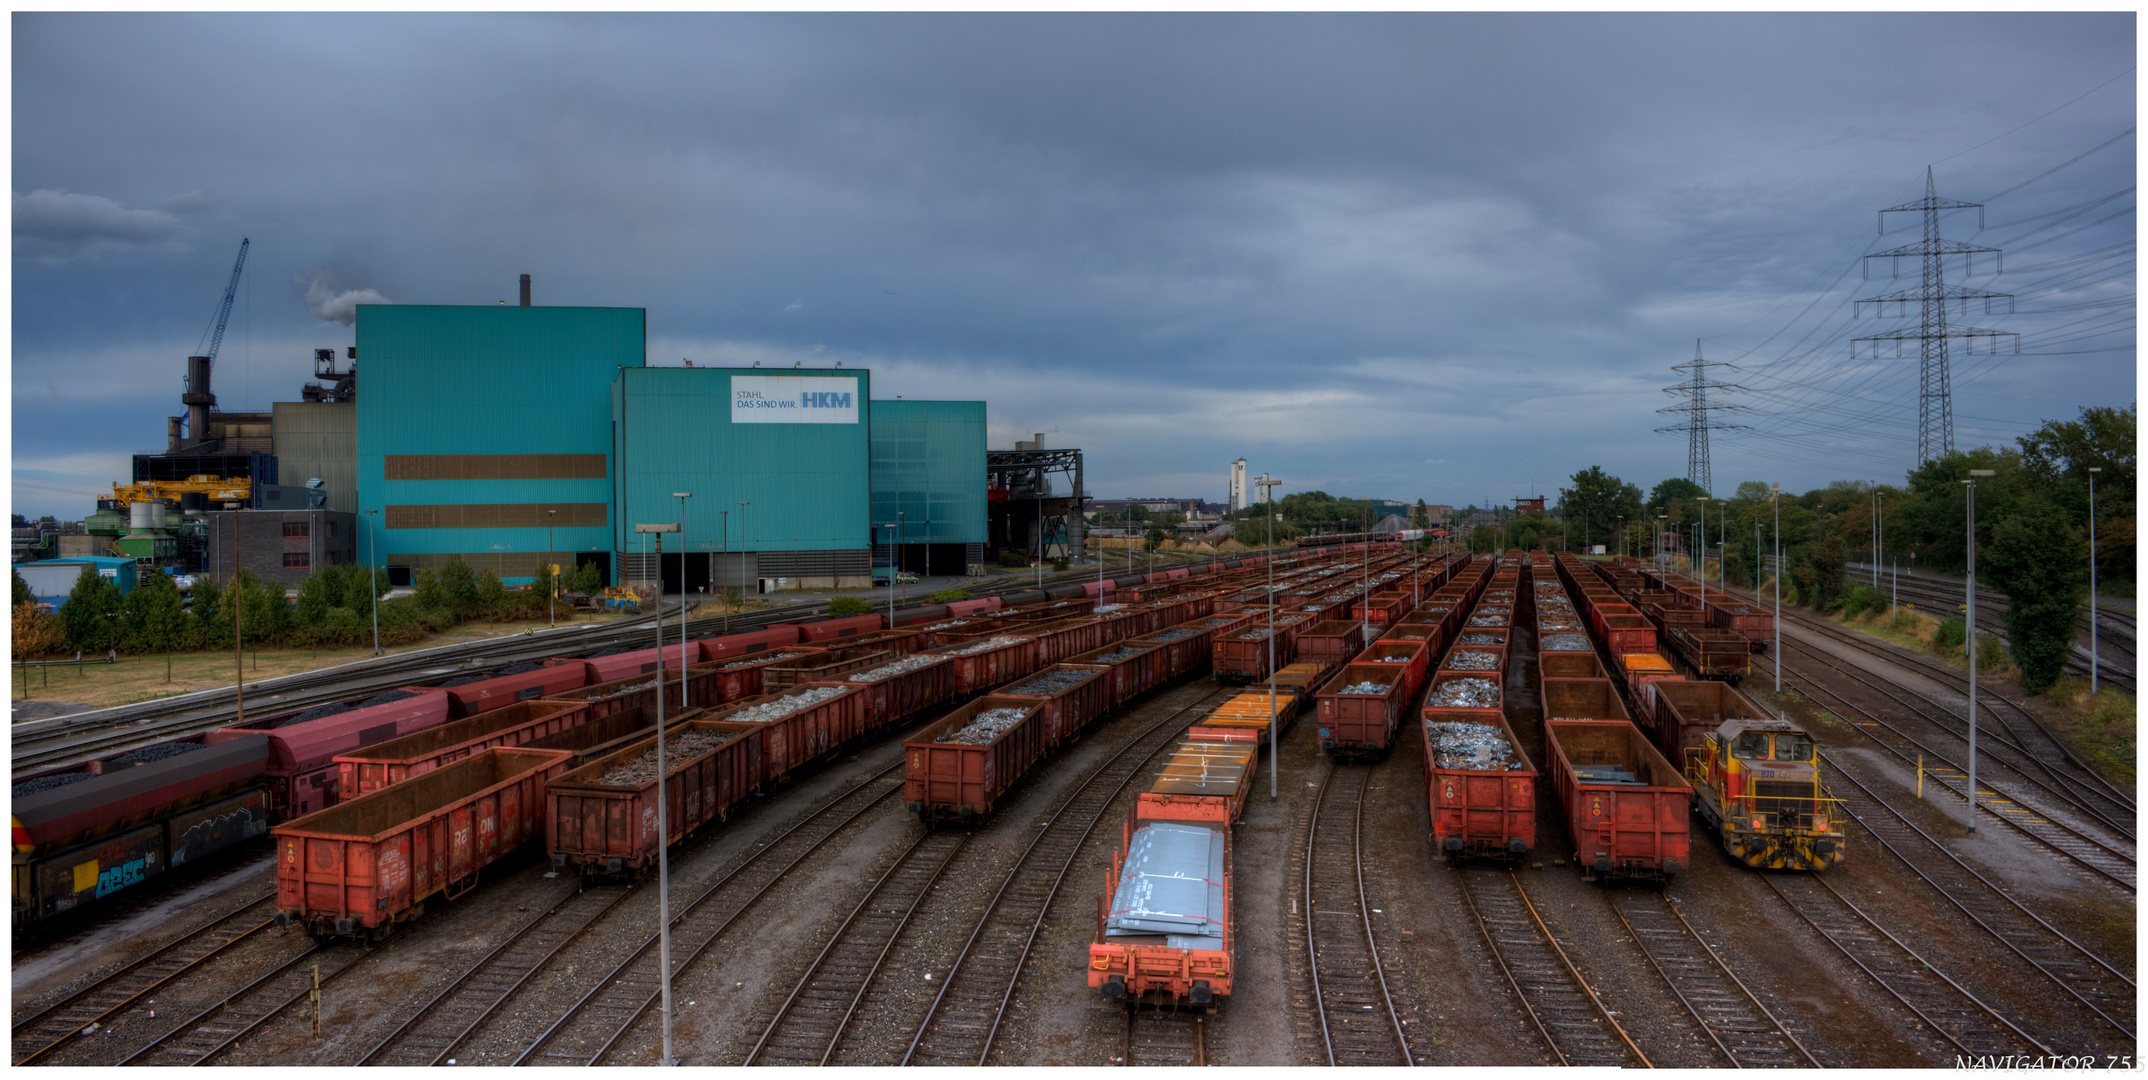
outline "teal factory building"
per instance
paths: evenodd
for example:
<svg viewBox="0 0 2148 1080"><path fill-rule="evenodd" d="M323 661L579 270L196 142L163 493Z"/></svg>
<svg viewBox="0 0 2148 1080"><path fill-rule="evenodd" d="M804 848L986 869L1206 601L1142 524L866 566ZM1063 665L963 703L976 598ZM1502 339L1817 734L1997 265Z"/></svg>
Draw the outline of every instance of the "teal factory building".
<svg viewBox="0 0 2148 1080"><path fill-rule="evenodd" d="M527 579L540 560L565 567L597 561L613 583L677 590L853 587L870 584L875 565L951 574L982 561L986 506L984 402L872 401L870 372L858 369L648 367L643 308L367 305L358 313L357 479L362 561L383 563L398 582L455 557L510 582ZM683 533L662 535L662 559L635 524L682 522Z"/></svg>

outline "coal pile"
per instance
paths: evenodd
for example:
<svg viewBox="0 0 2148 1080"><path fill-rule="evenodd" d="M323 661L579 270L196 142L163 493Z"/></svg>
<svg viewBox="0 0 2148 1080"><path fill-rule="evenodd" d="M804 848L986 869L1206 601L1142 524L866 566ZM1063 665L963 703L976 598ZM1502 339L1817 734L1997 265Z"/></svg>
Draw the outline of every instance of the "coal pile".
<svg viewBox="0 0 2148 1080"><path fill-rule="evenodd" d="M1495 726L1464 722L1427 722L1427 727L1438 768L1468 771L1517 771L1526 767L1501 729Z"/></svg>
<svg viewBox="0 0 2148 1080"><path fill-rule="evenodd" d="M521 674L544 669L545 665L538 663L523 663L525 664L514 665L501 670L499 674L503 676Z"/></svg>
<svg viewBox="0 0 2148 1080"><path fill-rule="evenodd" d="M1499 655L1491 652L1458 650L1448 658L1445 667L1452 670L1495 670L1498 666Z"/></svg>
<svg viewBox="0 0 2148 1080"><path fill-rule="evenodd" d="M1188 628L1181 627L1165 631L1146 639L1158 643L1168 643L1177 641L1197 635L1198 631Z"/></svg>
<svg viewBox="0 0 2148 1080"><path fill-rule="evenodd" d="M1011 708L1000 708L978 712L964 728L937 738L934 743L958 743L972 745L986 745L1013 727L1026 714L1027 710Z"/></svg>
<svg viewBox="0 0 2148 1080"><path fill-rule="evenodd" d="M1541 639L1541 648L1545 651L1591 651L1591 646L1586 636L1578 633L1557 633L1544 635Z"/></svg>
<svg viewBox="0 0 2148 1080"><path fill-rule="evenodd" d="M1495 708L1500 705L1500 689L1492 679L1472 677L1448 680L1437 685L1425 704L1429 706L1452 707Z"/></svg>
<svg viewBox="0 0 2148 1080"><path fill-rule="evenodd" d="M358 704L357 708L366 708L395 702L418 696L414 691L396 690L386 692L364 700Z"/></svg>
<svg viewBox="0 0 2148 1080"><path fill-rule="evenodd" d="M991 638L938 650L939 655L970 655L1019 643L1025 639L1008 636L997 636Z"/></svg>
<svg viewBox="0 0 2148 1080"><path fill-rule="evenodd" d="M154 745L133 750L109 759L106 766L123 766L148 763L182 755L203 749L203 744L191 742L174 742Z"/></svg>
<svg viewBox="0 0 2148 1080"><path fill-rule="evenodd" d="M270 729L277 729L328 717L351 711L353 706L340 703L331 703L307 709L270 725Z"/></svg>
<svg viewBox="0 0 2148 1080"><path fill-rule="evenodd" d="M469 674L451 678L436 685L441 688L448 688L480 682L488 681L488 676L481 674Z"/></svg>
<svg viewBox="0 0 2148 1080"><path fill-rule="evenodd" d="M847 681L871 683L882 681L895 676L923 668L942 661L944 657L939 654L931 654L906 657L868 670L850 675Z"/></svg>
<svg viewBox="0 0 2148 1080"><path fill-rule="evenodd" d="M1094 671L1059 669L1042 673L1002 693L1030 696L1050 696L1079 685L1102 674Z"/></svg>
<svg viewBox="0 0 2148 1080"><path fill-rule="evenodd" d="M92 779L92 774L78 771L46 775L14 783L12 787L12 798L19 799L45 791Z"/></svg>
<svg viewBox="0 0 2148 1080"><path fill-rule="evenodd" d="M724 720L757 723L771 722L846 692L846 687L810 687L802 691L778 699L742 709L724 716Z"/></svg>
<svg viewBox="0 0 2148 1080"><path fill-rule="evenodd" d="M1091 657L1083 662L1098 664L1110 664L1140 656L1148 650L1125 646L1120 646L1111 652Z"/></svg>
<svg viewBox="0 0 2148 1080"><path fill-rule="evenodd" d="M682 763L720 747L736 738L736 733L720 731L691 730L681 733L667 733L665 739L666 766L674 770ZM632 761L613 767L598 780L599 784L609 786L637 786L656 780L656 750L653 745Z"/></svg>
<svg viewBox="0 0 2148 1080"><path fill-rule="evenodd" d="M717 670L730 670L797 657L807 654L793 651L754 657L732 662L724 665Z"/></svg>

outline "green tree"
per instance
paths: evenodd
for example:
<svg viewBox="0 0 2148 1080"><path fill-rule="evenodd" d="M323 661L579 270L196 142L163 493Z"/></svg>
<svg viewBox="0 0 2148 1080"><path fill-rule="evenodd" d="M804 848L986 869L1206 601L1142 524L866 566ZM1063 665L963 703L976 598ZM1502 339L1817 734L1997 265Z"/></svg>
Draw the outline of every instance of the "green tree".
<svg viewBox="0 0 2148 1080"><path fill-rule="evenodd" d="M228 597L225 589L205 578L198 578L190 591L189 608L190 629L189 644L195 649L220 649L231 645L232 623L227 614Z"/></svg>
<svg viewBox="0 0 2148 1080"><path fill-rule="evenodd" d="M127 627L123 646L130 654L143 655L176 652L186 645L189 631L184 602L171 576L159 573L148 575L124 598L121 622Z"/></svg>
<svg viewBox="0 0 2148 1080"><path fill-rule="evenodd" d="M84 653L101 652L117 646L120 634L118 618L121 612L122 598L117 586L99 574L94 566L85 564L59 613L65 632L64 642L68 648Z"/></svg>
<svg viewBox="0 0 2148 1080"><path fill-rule="evenodd" d="M17 572L11 571L13 582L12 606L19 608L22 604L29 603L34 604L36 599L30 588Z"/></svg>
<svg viewBox="0 0 2148 1080"><path fill-rule="evenodd" d="M59 648L65 638L65 629L55 614L40 608L33 602L18 605L14 608L11 629L12 654L17 659L37 659Z"/></svg>
<svg viewBox="0 0 2148 1080"><path fill-rule="evenodd" d="M1571 476L1572 487L1560 488L1557 510L1578 545L1608 543L1614 548L1621 520L1629 524L1642 520L1643 506L1640 488L1604 472L1600 466L1591 466Z"/></svg>
<svg viewBox="0 0 2148 1080"><path fill-rule="evenodd" d="M2087 589L2085 536L2075 530L2067 514L2048 497L2033 497L1993 528L1989 547L1979 550L1981 569L1994 587L2008 596L2010 603L2004 622L2025 689L2039 692L2061 676L2072 651L2073 627Z"/></svg>
<svg viewBox="0 0 2148 1080"><path fill-rule="evenodd" d="M438 575L447 610L457 619L469 619L479 617L484 611L477 575L456 555L440 568Z"/></svg>
<svg viewBox="0 0 2148 1080"><path fill-rule="evenodd" d="M2136 563L2136 408L2083 408L2077 421L2048 421L2041 429L2019 440L2025 466L2072 522L2085 524L2089 509L2089 468L2097 468L2094 489L2096 560L2100 578L2133 581Z"/></svg>
<svg viewBox="0 0 2148 1080"><path fill-rule="evenodd" d="M1476 526L1471 532L1468 541L1470 551L1474 554L1487 554L1496 550L1499 540L1499 532L1494 526L1486 524Z"/></svg>
<svg viewBox="0 0 2148 1080"><path fill-rule="evenodd" d="M494 571L487 569L479 578L475 588L476 597L473 615L496 621L504 621L511 617L511 601L504 584Z"/></svg>
<svg viewBox="0 0 2148 1080"><path fill-rule="evenodd" d="M565 590L570 593L593 596L601 592L605 585L604 577L600 564L593 560L578 565L570 575L566 575Z"/></svg>
<svg viewBox="0 0 2148 1080"><path fill-rule="evenodd" d="M1429 510L1424 500L1420 498L1416 503L1411 516L1412 527L1421 530L1429 527Z"/></svg>
<svg viewBox="0 0 2148 1080"><path fill-rule="evenodd" d="M430 567L418 569L414 579L413 594L414 607L453 616L454 602L439 574Z"/></svg>
<svg viewBox="0 0 2148 1080"><path fill-rule="evenodd" d="M1800 597L1812 608L1819 611L1829 610L1844 591L1844 571L1847 561L1843 539L1830 518L1821 518L1812 523L1809 543L1804 553L1803 570L1807 572L1800 579Z"/></svg>
<svg viewBox="0 0 2148 1080"><path fill-rule="evenodd" d="M854 597L839 597L829 603L827 613L830 618L837 618L871 613L875 609L869 601Z"/></svg>
<svg viewBox="0 0 2148 1080"><path fill-rule="evenodd" d="M1144 542L1144 550L1153 552L1161 546L1166 538L1166 531L1161 526L1152 526L1146 534Z"/></svg>
<svg viewBox="0 0 2148 1080"><path fill-rule="evenodd" d="M1651 490L1645 509L1651 515L1666 513L1671 510L1685 507L1696 499L1709 494L1700 485L1684 477L1674 477L1660 482Z"/></svg>

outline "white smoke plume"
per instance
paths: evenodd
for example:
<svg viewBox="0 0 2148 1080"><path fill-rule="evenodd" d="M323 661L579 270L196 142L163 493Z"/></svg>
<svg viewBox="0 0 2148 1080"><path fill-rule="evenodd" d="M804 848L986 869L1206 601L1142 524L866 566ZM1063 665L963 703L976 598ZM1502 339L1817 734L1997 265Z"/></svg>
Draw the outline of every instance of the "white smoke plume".
<svg viewBox="0 0 2148 1080"><path fill-rule="evenodd" d="M309 282L306 289L306 300L312 313L321 320L351 326L355 322L357 306L363 304L387 304L392 303L372 288L348 290L337 292L327 283L325 274L316 274Z"/></svg>

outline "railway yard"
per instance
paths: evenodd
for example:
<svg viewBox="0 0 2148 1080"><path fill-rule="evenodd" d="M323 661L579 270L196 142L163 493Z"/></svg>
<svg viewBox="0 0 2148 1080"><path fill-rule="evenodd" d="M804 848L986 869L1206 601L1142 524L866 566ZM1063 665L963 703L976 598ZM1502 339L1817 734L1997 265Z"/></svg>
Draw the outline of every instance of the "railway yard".
<svg viewBox="0 0 2148 1080"><path fill-rule="evenodd" d="M2027 696L1994 681L1979 684L1975 829L1970 829L1965 674L1933 657L1785 606L1777 640L1771 606L1635 562L1532 553L1472 558L1350 542L1121 578L1066 574L1003 596L835 620L784 608L725 624L672 609L599 627L456 646L249 687L243 728L223 691L15 725L15 1064L635 1065L663 1057L658 804L667 816L673 1054L693 1065L1609 1065L1625 1067L1939 1067L2035 1058L2131 1066L2137 1013L2134 795L2081 763ZM2132 689L2132 611L2102 611L2100 677ZM1947 602L1942 580L1904 576L1920 607ZM660 710L669 751L660 782L651 744Z"/></svg>

